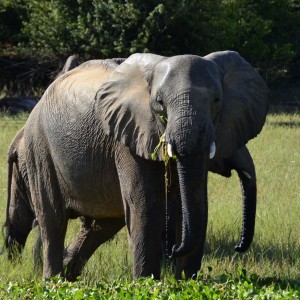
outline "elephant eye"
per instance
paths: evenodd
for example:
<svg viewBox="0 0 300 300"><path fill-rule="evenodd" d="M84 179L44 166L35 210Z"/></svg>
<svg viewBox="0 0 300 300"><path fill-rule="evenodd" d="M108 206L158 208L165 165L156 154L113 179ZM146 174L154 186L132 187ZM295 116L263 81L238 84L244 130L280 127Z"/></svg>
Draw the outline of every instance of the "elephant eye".
<svg viewBox="0 0 300 300"><path fill-rule="evenodd" d="M215 103L217 104L221 102L221 99L218 97L217 96L214 100Z"/></svg>
<svg viewBox="0 0 300 300"><path fill-rule="evenodd" d="M161 96L159 94L156 98L156 102L162 106L163 106L163 101Z"/></svg>
<svg viewBox="0 0 300 300"><path fill-rule="evenodd" d="M160 95L157 95L156 100L156 106L159 111L163 111L164 110L164 106L162 98Z"/></svg>

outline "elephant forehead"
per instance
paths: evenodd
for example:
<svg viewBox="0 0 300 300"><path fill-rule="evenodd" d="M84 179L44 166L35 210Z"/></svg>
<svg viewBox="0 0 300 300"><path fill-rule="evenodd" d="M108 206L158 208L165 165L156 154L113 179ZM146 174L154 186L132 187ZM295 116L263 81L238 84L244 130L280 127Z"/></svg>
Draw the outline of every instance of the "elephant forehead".
<svg viewBox="0 0 300 300"><path fill-rule="evenodd" d="M183 90L189 87L204 87L210 89L221 90L221 86L220 73L215 64L207 60L197 56L193 55L182 55L168 58L158 64L155 69L155 76L154 81L156 86L163 87L168 83L167 86L172 90Z"/></svg>

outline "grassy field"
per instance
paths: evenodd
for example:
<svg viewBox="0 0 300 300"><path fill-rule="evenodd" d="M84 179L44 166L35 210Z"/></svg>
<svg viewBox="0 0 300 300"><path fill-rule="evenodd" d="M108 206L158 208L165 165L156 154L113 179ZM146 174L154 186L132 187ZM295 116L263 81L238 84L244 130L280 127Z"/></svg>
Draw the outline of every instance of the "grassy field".
<svg viewBox="0 0 300 300"><path fill-rule="evenodd" d="M256 231L252 248L245 254L236 254L233 248L238 239L241 227L242 207L240 187L236 173L229 180L213 174L209 174L209 217L207 241L202 270L204 278L211 278L217 280L225 274L237 274L242 269L246 269L248 274L256 274L261 278L276 278L293 282L300 282L300 175L300 114L294 113L288 114L281 113L269 115L262 133L248 144L256 165L258 184L258 197ZM80 283L86 286L94 285L105 279L106 283L120 278L128 283L132 278L132 262L130 252L127 245L126 231L122 230L113 241L102 246L89 261L82 275ZM0 284L5 284L10 281L15 282L28 282L29 286L32 280L40 280L41 274L33 271L32 247L37 233L34 229L30 235L20 264L10 264L5 255L0 256ZM7 181L7 172L6 153L10 142L17 131L26 122L26 115L16 118L0 116L0 220L4 221L6 205ZM70 242L78 230L79 222L75 220L70 222L66 244ZM1 246L4 238L0 238Z"/></svg>

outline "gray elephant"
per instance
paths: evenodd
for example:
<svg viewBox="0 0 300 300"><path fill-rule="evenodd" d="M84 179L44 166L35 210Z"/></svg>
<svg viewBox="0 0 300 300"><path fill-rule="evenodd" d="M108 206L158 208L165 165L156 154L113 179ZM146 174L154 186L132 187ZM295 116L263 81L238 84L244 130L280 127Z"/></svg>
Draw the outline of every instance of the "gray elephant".
<svg viewBox="0 0 300 300"><path fill-rule="evenodd" d="M226 171L226 161L241 147L261 130L268 107L267 88L254 69L234 52L221 52L202 58L195 56L182 56L167 58L151 54L133 55L118 67L94 65L80 67L64 76L51 85L25 125L24 137L30 190L38 221L41 227L44 247L44 277L52 276L62 271L63 243L67 219L81 215L101 221L112 219L112 223L125 218L133 248L135 277L153 274L159 278L159 263L163 181L163 168L161 151L156 154L155 161L151 161L150 156L164 132L170 156L175 152L180 189L182 208L182 245L173 247L173 256L183 256L181 267L190 277L195 273L187 269L191 263L190 253L196 253L200 258L195 269L200 268L206 229L207 210L206 182L208 167L208 157L214 154L216 145L217 150L212 166L217 170ZM168 116L168 123L165 128L158 115ZM107 168L111 171L107 178L104 174ZM53 255L53 248L62 250ZM228 145L222 145L225 137ZM236 117L234 109L239 110Z"/></svg>
<svg viewBox="0 0 300 300"><path fill-rule="evenodd" d="M243 228L241 234L240 242L236 245L235 250L238 252L244 252L249 248L253 238L255 221L256 199L256 177L254 164L251 156L246 146L243 147L234 152L234 154L228 158L224 157L220 160L214 159L209 161L209 170L226 177L231 177L231 170L235 170L238 174L241 184L243 199L243 208L244 212L243 223ZM74 279L80 275L82 269L86 262L98 247L105 241L101 232L92 230L89 226L83 226L74 242L66 249L64 261L64 265L68 266L67 273L70 279ZM176 203L176 198L178 198L175 185L169 194L169 197L174 199L168 203ZM190 257L185 264L185 259L180 259L178 263L184 264L186 269L191 259ZM168 237L170 246L170 240L174 241L174 234L169 232ZM193 261L198 261L200 256L194 255ZM189 266L190 274L194 274L197 269L192 270ZM168 226L174 229L173 219ZM180 272L177 272L177 277L180 277ZM173 183L177 181L173 179ZM183 268L184 267L178 268L179 270Z"/></svg>

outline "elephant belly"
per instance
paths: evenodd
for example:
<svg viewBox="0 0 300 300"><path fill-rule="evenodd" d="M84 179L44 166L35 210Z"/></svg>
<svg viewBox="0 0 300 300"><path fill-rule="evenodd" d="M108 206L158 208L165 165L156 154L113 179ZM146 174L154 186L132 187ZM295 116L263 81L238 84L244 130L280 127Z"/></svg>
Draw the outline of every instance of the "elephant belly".
<svg viewBox="0 0 300 300"><path fill-rule="evenodd" d="M71 200L68 204L67 208L74 212L78 215L82 215L90 217L97 219L104 218L119 218L124 216L124 212L122 198L120 188L117 180L116 180L111 172L110 174L102 175L96 178L92 178L89 182L88 178L82 179L80 182L76 180L77 184L70 187L71 195Z"/></svg>
<svg viewBox="0 0 300 300"><path fill-rule="evenodd" d="M77 216L81 216L82 215L94 218L94 219L111 218L122 218L124 215L124 211L121 196L114 193L107 195L106 192L101 192L101 195L95 195L91 197L91 195L87 196L88 195L81 195L81 197L71 200L68 206L68 210L69 210Z"/></svg>
<svg viewBox="0 0 300 300"><path fill-rule="evenodd" d="M104 170L110 169L110 171L105 172L101 171L99 167L91 166L88 168L84 167L84 169L91 169L95 171L92 175L85 172L80 172L69 174L69 180L68 189L71 199L67 205L67 209L74 211L78 215L85 215L96 219L103 218L116 218L123 217L124 213L122 198L118 178L113 166L109 167L107 162L101 165ZM105 168L104 165L108 165Z"/></svg>

